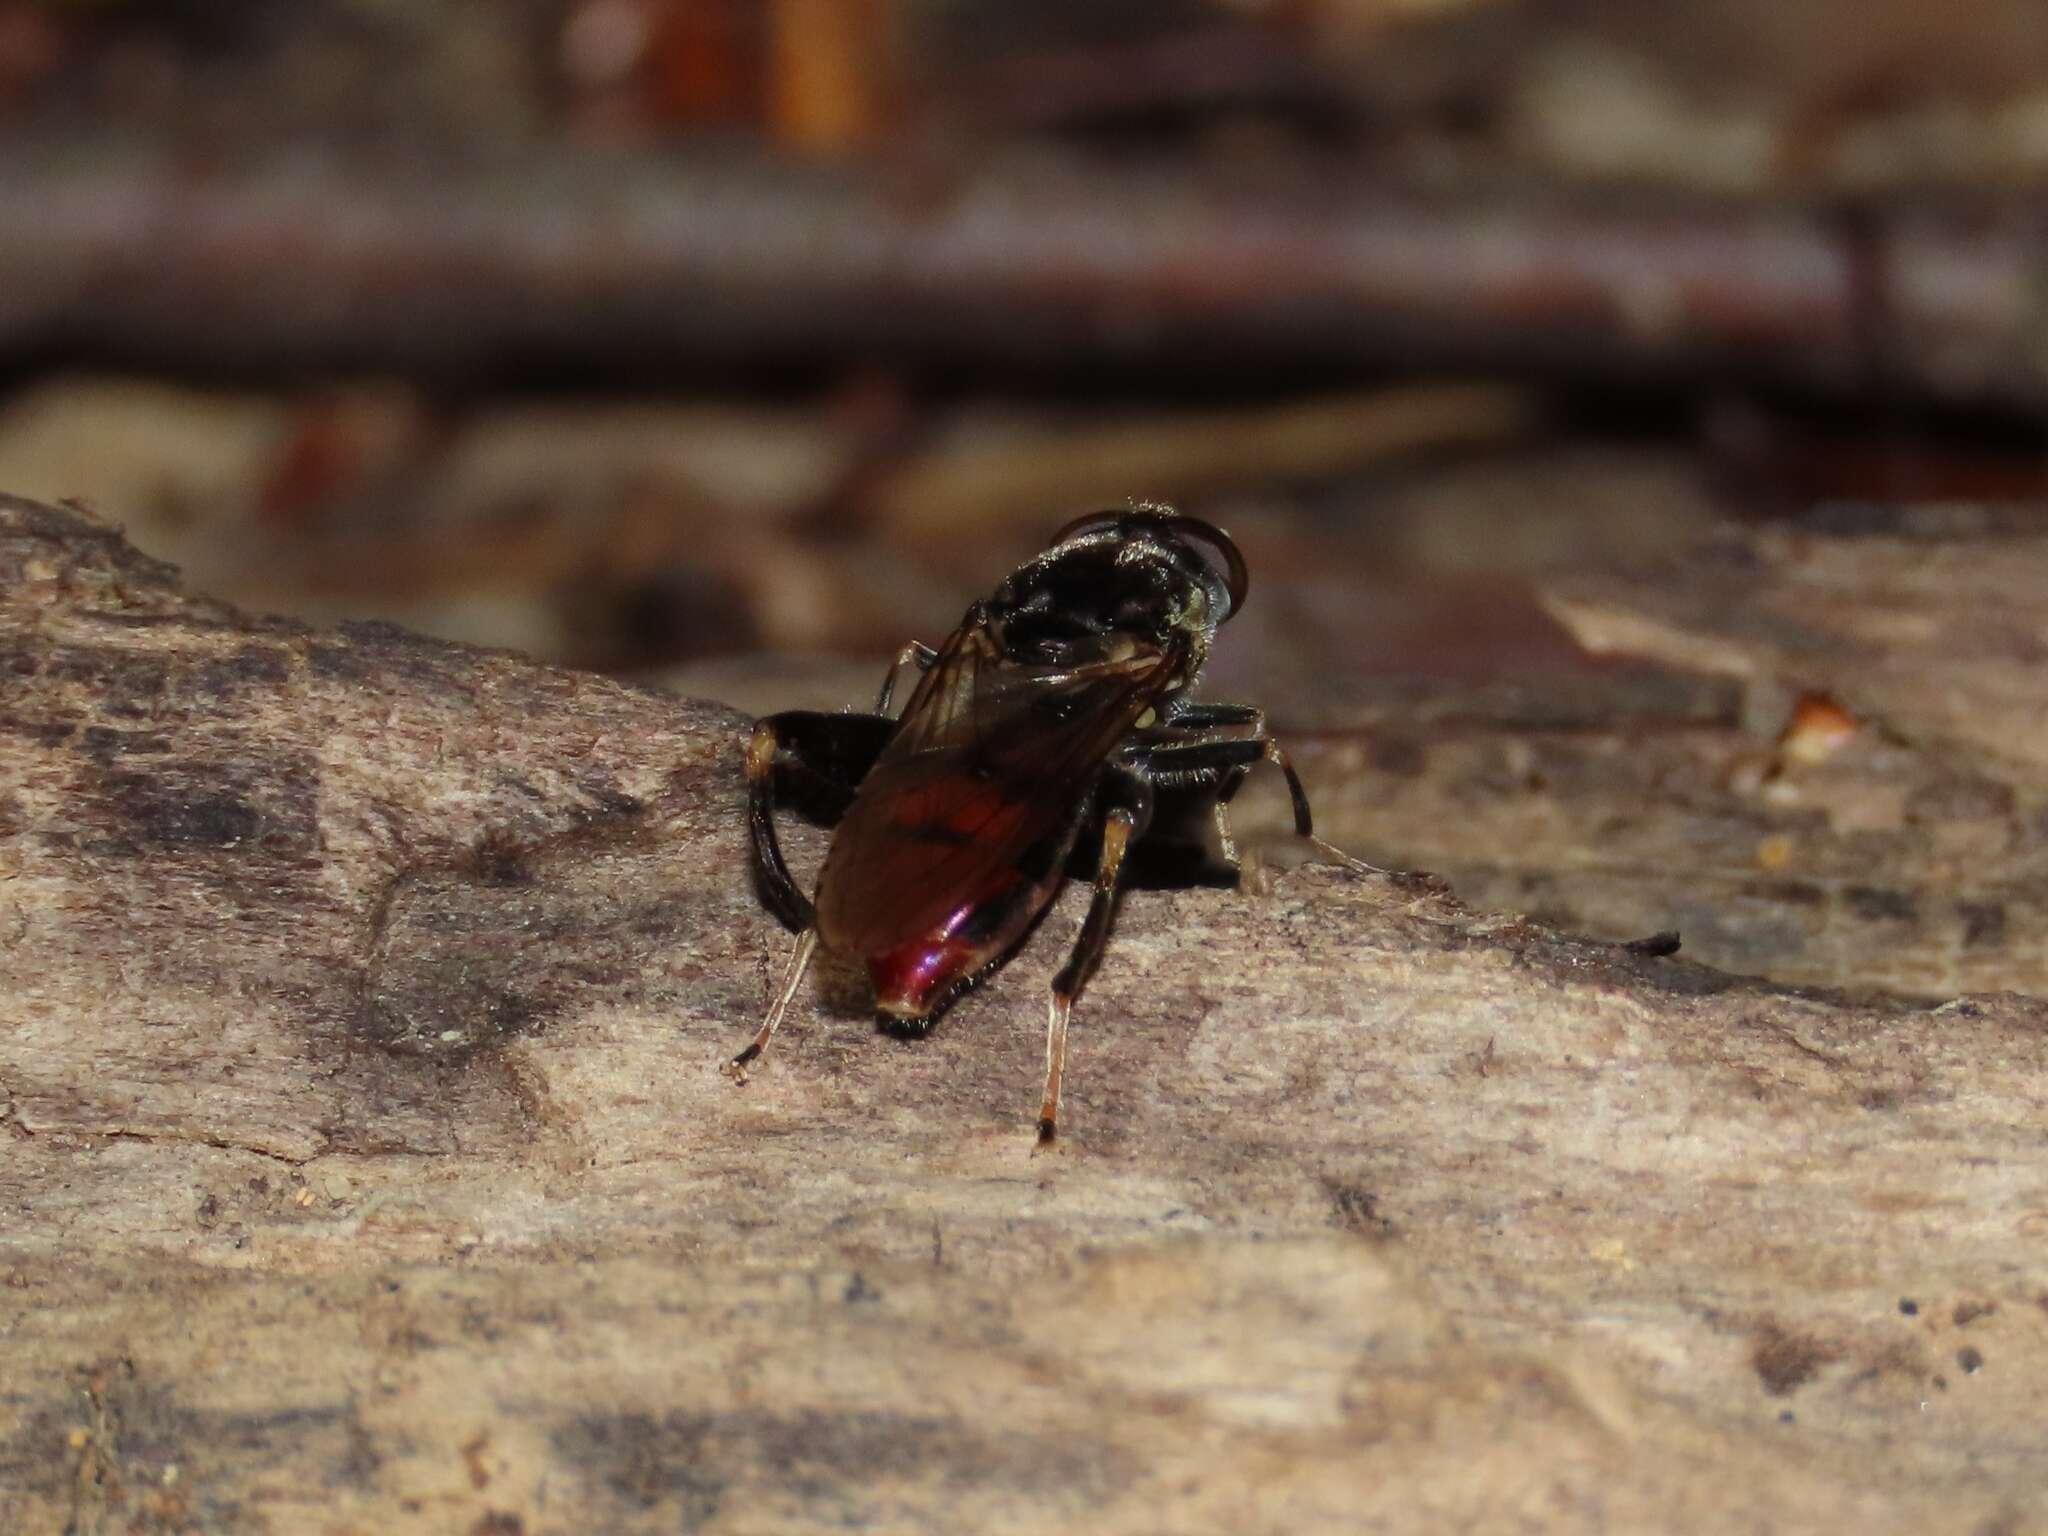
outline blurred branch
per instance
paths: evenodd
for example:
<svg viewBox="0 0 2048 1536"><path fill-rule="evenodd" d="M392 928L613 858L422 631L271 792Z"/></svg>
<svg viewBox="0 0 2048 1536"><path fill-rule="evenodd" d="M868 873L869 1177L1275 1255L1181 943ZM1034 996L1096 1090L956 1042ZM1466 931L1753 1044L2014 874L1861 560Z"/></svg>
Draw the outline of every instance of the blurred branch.
<svg viewBox="0 0 2048 1536"><path fill-rule="evenodd" d="M1850 221L1821 210L1727 204L1576 203L1521 192L1429 198L1375 187L1250 188L1068 162L940 176L748 160L531 156L493 163L383 159L301 147L212 160L98 141L13 149L0 164L0 205L16 211L0 231L0 356L49 349L262 366L366 364L415 370L481 370L515 359L663 369L725 363L813 364L858 359L1036 369L1113 364L1217 374L1264 368L1469 364L1670 381L1729 374L1851 394L1875 387L2037 408L2048 402L2037 210L2019 206L1973 221L1907 208Z"/></svg>
<svg viewBox="0 0 2048 1536"><path fill-rule="evenodd" d="M1179 413L1136 420L1118 419L933 447L880 477L870 496L875 520L889 531L930 541L950 537L984 537L993 530L1042 523L1046 507L1084 505L1112 486L1141 487L1168 500L1198 499L1224 486L1330 476L1403 456L1497 444L1531 434L1543 415L1529 391L1491 384L1423 384L1246 409Z"/></svg>

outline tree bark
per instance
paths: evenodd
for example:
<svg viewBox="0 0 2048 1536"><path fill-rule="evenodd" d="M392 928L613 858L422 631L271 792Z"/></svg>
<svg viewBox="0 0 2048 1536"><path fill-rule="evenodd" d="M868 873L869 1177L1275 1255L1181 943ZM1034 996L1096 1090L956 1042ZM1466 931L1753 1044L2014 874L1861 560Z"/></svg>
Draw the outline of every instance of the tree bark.
<svg viewBox="0 0 2048 1536"><path fill-rule="evenodd" d="M0 1505L20 1532L745 1532L841 1525L894 1531L2035 1530L2048 1466L2048 1008L2015 994L1918 1003L1790 989L1456 905L1428 881L1305 865L1226 892L1135 893L1075 1022L1063 1143L1032 1153L1044 988L1083 905L1072 890L1033 943L922 1042L877 1036L850 975L824 972L745 1087L717 1071L761 1015L788 945L749 890L742 819L740 715L375 626L318 631L205 602L87 516L5 499L0 522ZM792 828L793 857L815 862L821 836Z"/></svg>

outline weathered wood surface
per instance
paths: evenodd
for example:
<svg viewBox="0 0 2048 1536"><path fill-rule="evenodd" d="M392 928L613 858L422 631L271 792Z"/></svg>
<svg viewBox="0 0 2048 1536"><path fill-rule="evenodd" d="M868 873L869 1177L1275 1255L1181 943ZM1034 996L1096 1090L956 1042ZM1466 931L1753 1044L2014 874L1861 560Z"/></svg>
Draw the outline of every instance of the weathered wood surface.
<svg viewBox="0 0 2048 1536"><path fill-rule="evenodd" d="M1581 571L1550 579L1545 602L1574 638L1600 658L1594 666L1535 666L1500 682L1331 679L1332 638L1312 634L1297 662L1239 682L1238 691L1268 703L1309 784L1324 831L1377 862L1436 871L1471 905L1533 914L1555 925L1616 938L1675 928L1689 956L1739 973L1804 984L1889 991L1937 1002L1971 991L2048 991L2048 631L2048 543L2039 522L1961 508L1883 516L1874 508L1843 530L1731 531L1626 570ZM1799 702L1826 698L1851 717L1837 741L1787 728ZM1241 805L1241 825L1252 836L1284 825L1284 802L1252 794ZM722 680L707 668L703 683L736 700L762 700L794 679Z"/></svg>
<svg viewBox="0 0 2048 1536"><path fill-rule="evenodd" d="M2048 629L2048 541L2037 518L2015 521L1963 509L1870 513L1859 524L1827 533L1793 528L1718 539L1672 560L1558 581L1551 608L1588 648L1725 681L1736 706L1722 721L1604 741L1620 836L1602 836L1600 795L1581 793L1577 832L1597 866L1604 850L1635 843L1634 863L1658 871L1670 917L1736 968L1796 979L1890 988L1936 999L1972 990L2048 991ZM1799 694L1828 695L1858 722L1853 738L1813 762L1773 749L1769 737Z"/></svg>
<svg viewBox="0 0 2048 1536"><path fill-rule="evenodd" d="M0 1526L10 1532L589 1532L1488 1529L2016 1532L2040 1528L2048 1442L2048 1006L2013 994L1918 1004L1792 992L1459 907L1420 883L1304 867L1240 891L1134 895L1077 1023L1063 1146L1031 1154L1043 988L1078 902L924 1043L874 1035L849 978L825 976L744 1089L716 1070L759 1015L786 947L743 877L737 714L376 628L317 632L208 605L82 516L8 501L0 513Z"/></svg>

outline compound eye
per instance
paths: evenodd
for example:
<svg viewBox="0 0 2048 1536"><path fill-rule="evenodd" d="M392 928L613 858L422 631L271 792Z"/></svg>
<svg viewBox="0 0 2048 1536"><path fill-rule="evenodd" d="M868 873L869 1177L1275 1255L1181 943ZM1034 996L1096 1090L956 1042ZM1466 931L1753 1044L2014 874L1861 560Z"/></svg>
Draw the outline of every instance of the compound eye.
<svg viewBox="0 0 2048 1536"><path fill-rule="evenodd" d="M1226 588L1229 602L1227 610L1219 617L1218 622L1226 622L1241 609L1248 592L1249 578L1248 569L1240 551L1226 532L1202 520L1176 514L1171 520L1175 532L1210 547L1223 557Z"/></svg>

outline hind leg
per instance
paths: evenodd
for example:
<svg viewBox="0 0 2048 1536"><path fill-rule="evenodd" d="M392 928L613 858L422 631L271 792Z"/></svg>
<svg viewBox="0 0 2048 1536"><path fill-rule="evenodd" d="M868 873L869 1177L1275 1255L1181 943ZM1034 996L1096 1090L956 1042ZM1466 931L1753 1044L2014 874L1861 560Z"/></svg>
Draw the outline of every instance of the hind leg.
<svg viewBox="0 0 2048 1536"><path fill-rule="evenodd" d="M778 1028L816 950L817 936L815 928L806 928L800 936L776 998L762 1024L749 1044L725 1064L725 1072L737 1082L746 1082L746 1067L761 1054Z"/></svg>
<svg viewBox="0 0 2048 1536"><path fill-rule="evenodd" d="M748 811L754 878L763 901L784 925L800 937L776 1000L750 1044L726 1065L736 1080L745 1081L745 1066L762 1052L780 1023L816 950L815 909L791 876L775 830L775 812L785 802L812 819L833 823L842 815L896 725L883 717L790 711L759 720L747 749Z"/></svg>
<svg viewBox="0 0 2048 1536"><path fill-rule="evenodd" d="M775 829L775 813L786 806L816 824L834 825L844 814L860 784L895 729L895 722L882 716L790 711L762 718L756 726L748 748L746 766L749 796L748 818L757 887L766 905L792 931L802 931L812 923L812 906L791 878Z"/></svg>

